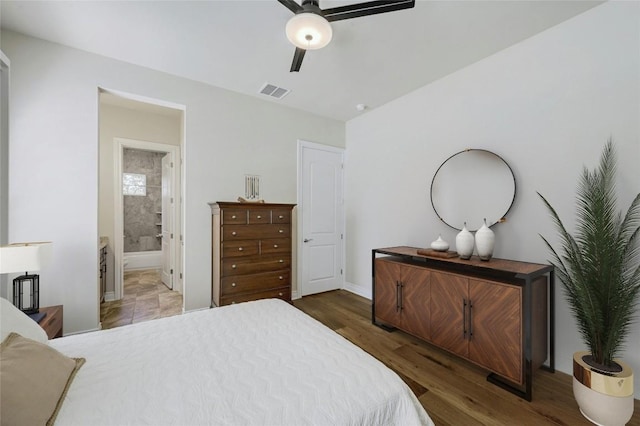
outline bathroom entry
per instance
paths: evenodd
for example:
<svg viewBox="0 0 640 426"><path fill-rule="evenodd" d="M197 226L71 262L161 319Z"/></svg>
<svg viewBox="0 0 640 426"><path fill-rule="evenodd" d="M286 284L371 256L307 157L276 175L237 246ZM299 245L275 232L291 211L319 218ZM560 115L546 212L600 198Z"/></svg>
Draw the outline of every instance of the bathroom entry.
<svg viewBox="0 0 640 426"><path fill-rule="evenodd" d="M122 191L123 199L123 221L124 229L123 242L124 260L131 269L161 269L161 275L162 281L169 289L173 289L169 258L170 246L169 241L171 236L170 223L171 187L170 189L171 163L168 153L130 148L124 148L122 157L123 181Z"/></svg>
<svg viewBox="0 0 640 426"><path fill-rule="evenodd" d="M180 291L174 284L178 283L176 272L178 245L176 228L179 199L176 195L179 174L178 170L179 146L119 138L115 138L116 181L114 185L115 229L115 298L120 299L123 294L123 274L125 269L160 269L162 281L168 288ZM122 234L122 239L117 238Z"/></svg>

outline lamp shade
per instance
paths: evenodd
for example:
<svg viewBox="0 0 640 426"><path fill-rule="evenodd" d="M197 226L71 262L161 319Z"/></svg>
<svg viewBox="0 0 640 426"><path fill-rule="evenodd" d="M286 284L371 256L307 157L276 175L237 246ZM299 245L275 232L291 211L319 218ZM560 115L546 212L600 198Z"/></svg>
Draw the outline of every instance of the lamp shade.
<svg viewBox="0 0 640 426"><path fill-rule="evenodd" d="M50 262L52 255L52 242L30 242L28 243L15 243L4 246L0 246L0 273L10 273L34 271L40 270Z"/></svg>
<svg viewBox="0 0 640 426"><path fill-rule="evenodd" d="M295 15L287 21L286 30L286 34L289 41L297 47L307 50L312 50L319 49L327 45L332 40L332 29L330 23L322 16L315 13L303 12Z"/></svg>

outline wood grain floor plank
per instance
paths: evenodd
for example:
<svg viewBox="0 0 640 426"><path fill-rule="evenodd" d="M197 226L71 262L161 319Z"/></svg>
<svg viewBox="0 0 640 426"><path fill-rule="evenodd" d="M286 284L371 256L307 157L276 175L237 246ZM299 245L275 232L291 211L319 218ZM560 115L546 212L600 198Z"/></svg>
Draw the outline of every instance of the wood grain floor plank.
<svg viewBox="0 0 640 426"><path fill-rule="evenodd" d="M573 397L571 376L560 372L552 373L540 370L534 374L533 401L528 402L486 381L486 371L445 351L423 342L401 331L389 332L371 324L371 301L344 290L339 290L310 296L294 301L294 305L334 330L378 359L398 374L408 385L438 426L458 425L553 425L570 426L591 425L580 413ZM635 399L635 413L628 426L640 426L640 402Z"/></svg>

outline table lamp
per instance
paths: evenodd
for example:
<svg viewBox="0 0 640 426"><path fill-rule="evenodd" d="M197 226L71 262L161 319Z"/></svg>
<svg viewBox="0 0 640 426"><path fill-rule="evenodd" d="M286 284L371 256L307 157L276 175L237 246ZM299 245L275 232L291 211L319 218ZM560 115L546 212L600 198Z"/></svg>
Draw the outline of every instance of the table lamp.
<svg viewBox="0 0 640 426"><path fill-rule="evenodd" d="M52 249L52 242L29 242L27 243L15 243L4 246L0 246L0 273L8 273L25 272L25 274L17 277L13 280L13 304L25 313L30 315L39 313L39 275L35 274L28 274L29 271L38 271L48 264L51 259ZM30 299L29 304L25 305L25 301L23 297L25 286L30 289Z"/></svg>

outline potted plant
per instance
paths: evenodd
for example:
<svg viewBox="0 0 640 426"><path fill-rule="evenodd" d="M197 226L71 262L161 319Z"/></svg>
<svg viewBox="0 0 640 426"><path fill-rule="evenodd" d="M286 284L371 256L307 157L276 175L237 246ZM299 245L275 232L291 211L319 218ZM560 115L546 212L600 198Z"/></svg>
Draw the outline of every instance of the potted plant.
<svg viewBox="0 0 640 426"><path fill-rule="evenodd" d="M552 261L581 335L589 351L575 353L573 361L573 390L582 414L593 423L604 425L624 425L633 415L633 372L629 366L617 358L635 318L640 290L640 248L637 243L640 236L640 194L636 195L624 217L616 208L615 179L616 160L612 139L605 145L598 168L591 172L585 166L579 183L577 197L577 219L575 237L567 231L556 211L544 197L538 193L549 211L558 231L561 243L561 252L556 251L546 238L542 237L552 254Z"/></svg>

